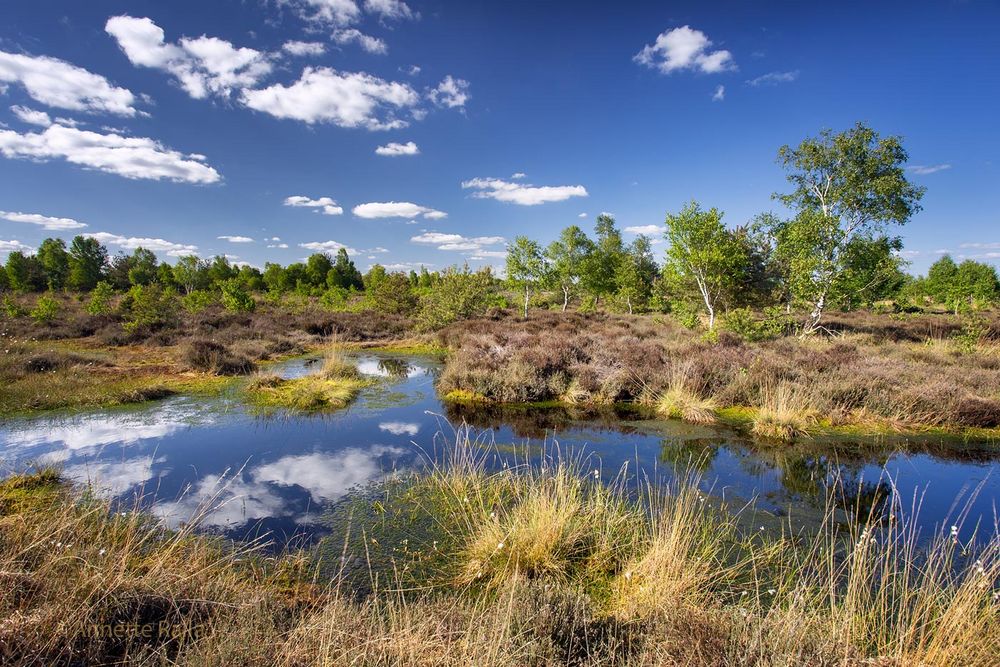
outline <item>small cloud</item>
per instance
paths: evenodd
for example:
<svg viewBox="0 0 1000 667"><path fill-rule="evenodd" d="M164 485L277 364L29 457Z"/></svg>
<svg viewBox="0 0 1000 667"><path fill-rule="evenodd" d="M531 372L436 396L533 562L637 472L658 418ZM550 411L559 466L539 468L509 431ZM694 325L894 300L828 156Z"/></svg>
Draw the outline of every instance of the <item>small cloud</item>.
<svg viewBox="0 0 1000 667"><path fill-rule="evenodd" d="M799 70L793 71L779 72L780 71L771 72L746 81L747 84L753 87L766 86L771 86L794 81L799 77Z"/></svg>
<svg viewBox="0 0 1000 667"><path fill-rule="evenodd" d="M419 244L436 245L438 250L451 251L474 251L480 254L484 252L483 247L506 242L503 236L466 237L456 234L433 232L425 232L410 239L414 243Z"/></svg>
<svg viewBox="0 0 1000 667"><path fill-rule="evenodd" d="M283 43L282 50L291 55L300 57L311 56L320 56L324 54L326 49L325 45L320 42L310 42L291 40Z"/></svg>
<svg viewBox="0 0 1000 667"><path fill-rule="evenodd" d="M639 235L659 235L665 231L664 227L657 225L649 224L651 225L635 226L624 227L624 231Z"/></svg>
<svg viewBox="0 0 1000 667"><path fill-rule="evenodd" d="M588 216L588 214L584 212L580 212L577 217L581 219L587 218Z"/></svg>
<svg viewBox="0 0 1000 667"><path fill-rule="evenodd" d="M736 68L731 53L726 50L709 50L713 43L703 32L686 25L661 33L653 44L646 46L632 59L636 62L666 74L689 69L705 73L716 73Z"/></svg>
<svg viewBox="0 0 1000 667"><path fill-rule="evenodd" d="M0 211L0 218L13 222L32 224L40 226L43 229L49 231L62 231L85 228L86 224L70 218L60 218L47 216L35 213L12 212Z"/></svg>
<svg viewBox="0 0 1000 667"><path fill-rule="evenodd" d="M331 197L321 197L317 199L312 199L299 195L287 197L284 201L284 206L312 208L325 215L341 215L343 210Z"/></svg>
<svg viewBox="0 0 1000 667"><path fill-rule="evenodd" d="M299 247L317 252L328 253L335 253L341 249L345 249L349 255L356 255L361 253L359 251L336 241L331 240L329 241L300 243Z"/></svg>
<svg viewBox="0 0 1000 667"><path fill-rule="evenodd" d="M451 75L447 75L438 86L428 91L427 98L435 105L449 108L464 107L469 97L468 91L469 83L462 79L453 78Z"/></svg>
<svg viewBox="0 0 1000 667"><path fill-rule="evenodd" d="M231 243L245 244L246 243L254 243L254 238L244 236L228 235L217 236L217 239L227 241Z"/></svg>
<svg viewBox="0 0 1000 667"><path fill-rule="evenodd" d="M712 97L712 101L723 101L725 98L725 85L718 85Z"/></svg>
<svg viewBox="0 0 1000 667"><path fill-rule="evenodd" d="M951 169L952 165L948 164L939 164L935 165L911 165L907 167L907 170L917 175L927 175L946 170Z"/></svg>
<svg viewBox="0 0 1000 667"><path fill-rule="evenodd" d="M32 109L18 105L10 106L11 110L18 119L25 123L43 127L47 127L53 124L52 118L46 112Z"/></svg>
<svg viewBox="0 0 1000 667"><path fill-rule="evenodd" d="M33 253L35 249L16 240L0 240L0 253L8 253L18 251L28 254Z"/></svg>
<svg viewBox="0 0 1000 667"><path fill-rule="evenodd" d="M344 45L352 43L356 43L365 51L369 53L383 55L388 52L388 46L383 40L364 33L355 28L348 28L335 31L332 36L334 40L337 44Z"/></svg>
<svg viewBox="0 0 1000 667"><path fill-rule="evenodd" d="M413 218L419 216L429 219L442 219L447 217L447 213L408 202L374 202L361 204L353 208L352 212L358 217L368 219L398 217Z"/></svg>
<svg viewBox="0 0 1000 667"><path fill-rule="evenodd" d="M484 178L475 178L461 183L463 189L476 189L472 196L476 198L490 198L498 201L528 206L538 205L543 203L563 201L573 197L585 197L589 194L583 185L552 186L534 186L529 184L515 183L500 179Z"/></svg>
<svg viewBox="0 0 1000 667"><path fill-rule="evenodd" d="M410 141L404 144L403 143L391 142L383 146L377 147L375 151L376 155L393 157L400 156L418 155L420 152L416 142Z"/></svg>
<svg viewBox="0 0 1000 667"><path fill-rule="evenodd" d="M515 180L519 180L525 178L526 174L522 172L517 172L511 175L511 179Z"/></svg>

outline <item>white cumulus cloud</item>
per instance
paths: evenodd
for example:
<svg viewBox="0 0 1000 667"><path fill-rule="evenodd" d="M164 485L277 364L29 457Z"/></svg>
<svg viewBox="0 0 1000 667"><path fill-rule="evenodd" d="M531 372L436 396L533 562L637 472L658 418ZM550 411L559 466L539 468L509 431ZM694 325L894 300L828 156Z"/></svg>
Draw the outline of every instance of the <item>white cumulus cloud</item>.
<svg viewBox="0 0 1000 667"><path fill-rule="evenodd" d="M282 50L294 56L302 57L307 56L322 56L325 52L325 45L320 42L310 42L294 40L284 42Z"/></svg>
<svg viewBox="0 0 1000 667"><path fill-rule="evenodd" d="M645 46L633 59L638 63L657 69L666 74L687 69L696 70L705 73L717 73L734 67L731 53L726 50L709 50L713 43L703 32L686 25L661 33L653 44Z"/></svg>
<svg viewBox="0 0 1000 667"><path fill-rule="evenodd" d="M341 249L345 249L349 255L356 255L361 252L337 241L329 240L330 241L314 242L300 243L299 247L317 252L328 253L335 253Z"/></svg>
<svg viewBox="0 0 1000 667"><path fill-rule="evenodd" d="M0 218L10 221L37 225L48 231L62 231L85 228L87 225L71 218L66 218L52 217L34 213L27 213L0 211Z"/></svg>
<svg viewBox="0 0 1000 667"><path fill-rule="evenodd" d="M35 249L16 240L0 240L0 253L8 253L16 251L20 251L26 254L33 253Z"/></svg>
<svg viewBox="0 0 1000 667"><path fill-rule="evenodd" d="M437 250L454 251L465 251L476 252L480 254L484 253L483 247L505 243L504 237L497 236L466 237L459 234L435 232L425 232L410 239L412 243L437 246Z"/></svg>
<svg viewBox="0 0 1000 667"><path fill-rule="evenodd" d="M10 106L11 110L18 119L25 123L45 127L51 126L53 122L48 113L18 105Z"/></svg>
<svg viewBox="0 0 1000 667"><path fill-rule="evenodd" d="M205 163L205 156L197 154L184 154L169 148L150 138L122 136L114 133L104 134L53 124L41 133L20 133L9 130L0 130L0 151L5 157L42 161L60 158L77 165L119 175L131 179L167 180L201 184L218 182L221 177L215 169Z"/></svg>
<svg viewBox="0 0 1000 667"><path fill-rule="evenodd" d="M388 52L388 46L384 41L376 37L366 34L355 28L344 28L334 32L332 36L334 40L337 44L344 45L355 43L359 45L363 50L369 53L384 55Z"/></svg>
<svg viewBox="0 0 1000 667"><path fill-rule="evenodd" d="M300 18L316 26L339 26L348 25L358 20L361 15L361 11L357 3L353 0L278 0L278 4L290 7Z"/></svg>
<svg viewBox="0 0 1000 667"><path fill-rule="evenodd" d="M451 108L464 107L469 98L469 82L447 75L438 86L428 91L427 96L430 101L437 106Z"/></svg>
<svg viewBox="0 0 1000 667"><path fill-rule="evenodd" d="M231 243L237 243L242 244L249 243L253 243L254 239L250 237L235 235L222 235L217 237L217 239L227 241Z"/></svg>
<svg viewBox="0 0 1000 667"><path fill-rule="evenodd" d="M352 211L357 217L371 219L397 217L413 218L420 216L429 219L441 219L447 217L447 213L408 202L391 202L379 202L365 203L354 207Z"/></svg>
<svg viewBox="0 0 1000 667"><path fill-rule="evenodd" d="M480 198L489 198L504 202L528 206L537 205L542 203L563 201L573 197L585 197L589 194L583 185L560 186L537 186L521 183L517 183L491 178L473 178L461 184L463 189L474 189L473 197Z"/></svg>
<svg viewBox="0 0 1000 667"><path fill-rule="evenodd" d="M625 227L624 231L635 234L648 235L661 234L666 230L662 226L650 224L651 225L633 226Z"/></svg>
<svg viewBox="0 0 1000 667"><path fill-rule="evenodd" d="M342 215L343 209L331 197L321 197L317 199L313 199L299 195L287 197L284 201L284 206L311 208L325 215Z"/></svg>
<svg viewBox="0 0 1000 667"><path fill-rule="evenodd" d="M213 95L229 97L233 90L254 86L272 71L271 55L250 48L237 47L225 40L204 35L194 38L183 37L176 43L166 42L164 31L149 18L138 18L125 15L112 17L106 22L105 31L115 38L123 52L133 65L163 70L173 75L182 88L193 98L200 99Z"/></svg>
<svg viewBox="0 0 1000 667"><path fill-rule="evenodd" d="M393 111L417 105L420 96L407 84L387 81L365 73L344 73L328 68L314 68L306 67L298 81L288 86L277 84L258 90L244 90L242 102L252 109L267 113L277 118L298 120L310 124L325 122L348 128L362 127L373 130L405 128L407 123L394 117Z"/></svg>
<svg viewBox="0 0 1000 667"><path fill-rule="evenodd" d="M406 3L401 0L365 0L364 4L364 8L366 12L378 15L381 19L392 20L414 19L419 18L419 14L413 11Z"/></svg>
<svg viewBox="0 0 1000 667"><path fill-rule="evenodd" d="M416 143L412 141L404 143L391 142L383 146L378 146L375 151L376 155L393 157L397 156L418 155L420 151Z"/></svg>
<svg viewBox="0 0 1000 667"><path fill-rule="evenodd" d="M712 101L723 101L725 98L725 86L719 85L716 89L712 97Z"/></svg>
<svg viewBox="0 0 1000 667"><path fill-rule="evenodd" d="M104 113L132 117L139 113L134 107L135 97L131 91L113 85L104 77L59 59L43 56L31 56L0 51L0 84L7 83L21 85L32 99L51 107L94 113Z"/></svg>

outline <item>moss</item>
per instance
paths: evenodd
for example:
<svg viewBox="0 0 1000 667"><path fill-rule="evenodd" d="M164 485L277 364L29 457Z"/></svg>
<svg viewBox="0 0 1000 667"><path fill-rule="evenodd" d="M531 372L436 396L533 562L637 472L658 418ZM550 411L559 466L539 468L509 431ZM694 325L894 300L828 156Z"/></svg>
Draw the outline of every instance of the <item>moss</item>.
<svg viewBox="0 0 1000 667"><path fill-rule="evenodd" d="M64 486L62 478L54 468L43 468L33 472L15 475L0 482L0 516L31 513L50 506L57 501Z"/></svg>

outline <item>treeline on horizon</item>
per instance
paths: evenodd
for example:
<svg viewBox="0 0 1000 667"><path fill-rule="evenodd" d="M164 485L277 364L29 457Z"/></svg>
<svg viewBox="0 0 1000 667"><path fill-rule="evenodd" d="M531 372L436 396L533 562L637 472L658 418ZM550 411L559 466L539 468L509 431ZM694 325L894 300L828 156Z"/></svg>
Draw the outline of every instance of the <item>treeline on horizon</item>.
<svg viewBox="0 0 1000 667"><path fill-rule="evenodd" d="M807 334L818 329L826 309L851 310L890 301L896 309L916 309L939 303L956 312L986 308L1000 301L1000 281L994 266L968 259L958 264L947 254L935 261L925 277L908 275L900 238L890 233L891 227L905 224L919 209L924 189L907 182L904 167L907 157L898 137L883 138L866 126L859 124L840 134L825 131L793 148L784 145L777 154L794 189L774 197L795 213L787 220L763 213L741 227L725 227L722 212L692 203L665 218L665 260L658 264L653 249L658 240L642 235L626 245L613 217L602 213L596 220L594 239L576 225L565 228L548 247L521 235L508 246L505 281L495 277L489 267L476 271L456 266L440 271L390 272L377 263L363 276L343 248L333 257L321 252L286 266L267 262L263 271L248 265L235 266L223 255L208 260L192 255L180 257L174 265L159 261L153 252L142 247L110 257L107 248L92 237L76 236L69 245L57 238L46 238L33 255L13 250L0 271L0 291L26 292L65 291L92 294L87 310L97 315L107 312L116 293L123 293L125 310L142 299L168 311L178 299L190 311L219 300L229 310L249 312L256 308L255 293L274 299L290 293L315 298L331 310L371 310L406 315L421 314L429 327L480 314L491 307L510 307L505 288L516 291L525 317L530 306L567 309L572 302L584 310L600 308L631 312L670 312L692 323L702 315L711 331L720 313L731 319L752 317L753 311L807 312L800 329ZM50 299L35 319L50 319L58 305ZM18 307L5 297L5 311L14 315Z"/></svg>

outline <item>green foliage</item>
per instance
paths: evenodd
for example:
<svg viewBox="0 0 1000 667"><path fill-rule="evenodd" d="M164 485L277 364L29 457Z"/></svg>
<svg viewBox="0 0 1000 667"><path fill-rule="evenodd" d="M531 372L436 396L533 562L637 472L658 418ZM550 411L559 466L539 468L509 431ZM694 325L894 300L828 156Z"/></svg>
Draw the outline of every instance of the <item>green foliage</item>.
<svg viewBox="0 0 1000 667"><path fill-rule="evenodd" d="M549 267L539 244L525 236L517 236L507 249L506 268L508 284L515 289L524 290L523 315L527 318L531 292L547 282L549 274Z"/></svg>
<svg viewBox="0 0 1000 667"><path fill-rule="evenodd" d="M670 315L683 327L693 330L699 327L700 322L697 310L688 302L678 301L671 304Z"/></svg>
<svg viewBox="0 0 1000 667"><path fill-rule="evenodd" d="M112 310L111 302L114 295L114 290L108 282L100 280L92 291L89 299L85 307L86 312L91 315L98 316L102 316L110 314Z"/></svg>
<svg viewBox="0 0 1000 667"><path fill-rule="evenodd" d="M46 281L43 269L35 256L29 256L20 251L13 251L9 253L5 267L5 271L10 289L18 292L39 291L46 288Z"/></svg>
<svg viewBox="0 0 1000 667"><path fill-rule="evenodd" d="M165 289L157 284L146 286L136 285L129 290L121 302L120 307L124 317L123 328L128 334L141 329L155 330L174 323L177 312L177 298L171 290Z"/></svg>
<svg viewBox="0 0 1000 667"><path fill-rule="evenodd" d="M786 277L793 295L812 307L804 329L806 334L816 330L825 308L843 285L844 272L851 272L849 247L855 239L876 240L888 224L905 224L920 208L919 202L925 190L908 182L904 170L908 157L898 137L881 138L873 129L859 123L852 128L837 135L826 129L818 137L806 139L796 148L785 146L778 150L778 160L788 173L787 179L795 187L790 193L774 196L798 213L792 220L775 226L776 253L787 272Z"/></svg>
<svg viewBox="0 0 1000 667"><path fill-rule="evenodd" d="M27 310L20 305L11 295L5 294L0 305L5 316L12 319L21 317L27 314Z"/></svg>
<svg viewBox="0 0 1000 667"><path fill-rule="evenodd" d="M793 327L790 317L779 307L770 307L765 309L763 318L758 319L753 310L749 308L740 308L731 310L723 316L723 325L726 330L731 332L750 342L757 342L777 338L789 333Z"/></svg>
<svg viewBox="0 0 1000 667"><path fill-rule="evenodd" d="M242 313L253 312L256 307L256 303L252 296L245 289L242 282L239 278L234 277L222 281L219 285L221 292L221 301L224 307L229 311Z"/></svg>
<svg viewBox="0 0 1000 667"><path fill-rule="evenodd" d="M69 271L67 285L72 289L80 291L88 291L94 288L103 277L108 263L108 256L106 248L95 239L90 237L76 236L71 242L68 261Z"/></svg>
<svg viewBox="0 0 1000 667"><path fill-rule="evenodd" d="M207 289L210 284L207 262L194 255L188 255L179 257L173 268L173 279L186 295L196 290Z"/></svg>
<svg viewBox="0 0 1000 667"><path fill-rule="evenodd" d="M957 266L949 255L944 255L930 267L927 277L922 286L924 294L938 303L944 304L956 313L985 308L1000 301L1000 282L995 267L969 259Z"/></svg>
<svg viewBox="0 0 1000 667"><path fill-rule="evenodd" d="M407 315L416 311L418 300L410 285L410 278L402 272L388 273L379 265L374 265L365 278L365 308L378 312Z"/></svg>
<svg viewBox="0 0 1000 667"><path fill-rule="evenodd" d="M959 350L964 353L969 354L973 353L987 333L989 329L989 323L985 318L978 314L969 314L963 317L962 329L954 334L953 338Z"/></svg>
<svg viewBox="0 0 1000 667"><path fill-rule="evenodd" d="M60 309L60 304L52 295L47 293L39 297L36 302L34 307L29 314L32 320L39 324L48 324L52 322L58 314Z"/></svg>
<svg viewBox="0 0 1000 667"><path fill-rule="evenodd" d="M128 272L128 280L131 285L147 285L156 281L158 273L158 262L156 256L152 251L139 247L133 253L131 260L131 266Z"/></svg>
<svg viewBox="0 0 1000 667"><path fill-rule="evenodd" d="M613 217L607 214L601 214L597 219L595 226L596 240L583 262L582 287L593 296L595 308L599 303L601 298L613 294L616 288L615 279L620 261L624 253L624 248L621 234Z"/></svg>
<svg viewBox="0 0 1000 667"><path fill-rule="evenodd" d="M204 310L218 301L217 294L207 290L196 290L184 295L180 299L180 303L183 309L192 314L196 314Z"/></svg>
<svg viewBox="0 0 1000 667"><path fill-rule="evenodd" d="M46 238L41 243L36 253L39 265L44 273L48 288L55 290L63 289L66 285L69 274L69 256L67 252L65 242L61 239Z"/></svg>
<svg viewBox="0 0 1000 667"><path fill-rule="evenodd" d="M630 314L637 310L642 311L647 310L652 293L653 284L658 274L658 269L652 255L650 240L644 236L639 236L627 249L617 264L615 277L616 295L619 301L623 302Z"/></svg>
<svg viewBox="0 0 1000 667"><path fill-rule="evenodd" d="M490 307L498 305L498 296L494 278L489 268L484 268L473 272L466 266L461 269L452 268L441 274L439 284L427 292L421 300L418 322L421 329L430 330L440 328L456 321L485 315Z"/></svg>
<svg viewBox="0 0 1000 667"><path fill-rule="evenodd" d="M664 278L682 289L695 289L706 309L709 319L709 329L714 328L716 311L723 297L743 284L748 259L743 246L736 242L734 235L726 229L722 222L722 213L716 209L702 210L697 202L692 201L677 214L668 215L666 219L666 238L670 244L667 250Z"/></svg>
<svg viewBox="0 0 1000 667"><path fill-rule="evenodd" d="M545 257L551 268L551 279L553 284L560 289L563 295L562 308L565 312L573 292L582 281L588 256L594 251L594 244L578 226L573 225L564 229L557 240L552 242L545 250Z"/></svg>

